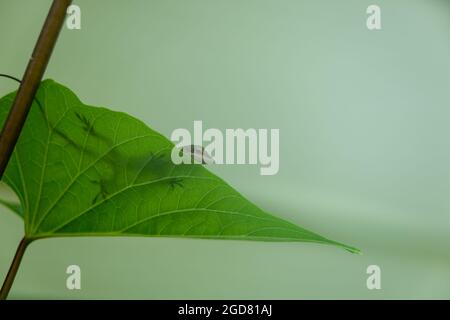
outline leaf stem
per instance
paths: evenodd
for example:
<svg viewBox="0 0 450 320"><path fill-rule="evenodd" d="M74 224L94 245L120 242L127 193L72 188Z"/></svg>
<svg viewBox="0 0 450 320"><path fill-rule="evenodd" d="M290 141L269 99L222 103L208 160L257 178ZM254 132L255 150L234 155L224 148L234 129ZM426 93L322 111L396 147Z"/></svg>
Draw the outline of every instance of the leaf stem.
<svg viewBox="0 0 450 320"><path fill-rule="evenodd" d="M17 273L24 254L28 245L33 241L24 237L21 241L17 249L11 265L3 284L3 285L0 291L0 300L6 300L8 296L10 290L12 286Z"/></svg>
<svg viewBox="0 0 450 320"><path fill-rule="evenodd" d="M0 179L2 178L19 136L22 129L40 83L44 74L59 34L63 25L67 9L73 0L53 0L52 4L29 61L13 103L5 123L0 134ZM0 300L5 300L11 288L27 246L32 241L24 237L20 243L15 256L0 292ZM9 78L14 79L10 75Z"/></svg>

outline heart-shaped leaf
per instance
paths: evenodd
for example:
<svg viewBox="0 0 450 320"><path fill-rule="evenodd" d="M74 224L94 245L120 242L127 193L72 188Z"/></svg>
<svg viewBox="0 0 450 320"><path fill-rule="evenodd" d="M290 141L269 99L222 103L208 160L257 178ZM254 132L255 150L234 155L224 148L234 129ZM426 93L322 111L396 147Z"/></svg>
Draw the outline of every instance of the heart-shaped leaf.
<svg viewBox="0 0 450 320"><path fill-rule="evenodd" d="M23 209L19 212L24 220L26 237L30 239L66 236L140 236L227 239L312 242L337 245L354 253L357 249L332 241L265 212L247 200L222 180L200 165L174 165L170 157L173 143L138 120L124 113L85 105L67 88L51 80L42 82L3 179L18 195ZM0 123L4 122L15 94L11 93L0 100Z"/></svg>

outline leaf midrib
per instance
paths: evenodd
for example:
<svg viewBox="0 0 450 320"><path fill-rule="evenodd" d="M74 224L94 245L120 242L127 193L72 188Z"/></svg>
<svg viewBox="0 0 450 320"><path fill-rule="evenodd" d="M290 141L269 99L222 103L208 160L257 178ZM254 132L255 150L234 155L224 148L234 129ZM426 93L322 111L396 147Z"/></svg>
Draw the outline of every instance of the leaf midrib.
<svg viewBox="0 0 450 320"><path fill-rule="evenodd" d="M219 181L220 180L208 177L186 176L171 176L144 182L139 184L129 185L112 194L108 197L98 202L86 209L76 216L66 221L62 224L48 232L50 233L55 232L59 230L80 217L99 206L109 200L132 188L150 185L156 183L164 181L178 178L187 179L199 179L206 180Z"/></svg>

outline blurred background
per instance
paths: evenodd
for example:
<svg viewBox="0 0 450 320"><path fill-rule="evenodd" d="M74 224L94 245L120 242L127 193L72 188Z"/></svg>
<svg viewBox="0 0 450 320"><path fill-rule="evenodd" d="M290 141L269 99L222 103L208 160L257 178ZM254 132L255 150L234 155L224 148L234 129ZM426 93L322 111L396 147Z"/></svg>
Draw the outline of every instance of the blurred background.
<svg viewBox="0 0 450 320"><path fill-rule="evenodd" d="M81 238L40 240L29 246L9 298L114 299L429 299L450 299L450 125L450 1L446 0L278 0L134 0L130 1L74 0L81 7L82 30L63 30L45 75L71 88L84 102L130 113L167 136L176 128L192 128L193 120L203 120L204 128L280 128L280 172L274 176L259 176L259 166L243 165L215 166L211 169L254 202L266 210L325 236L361 248L363 255L353 255L337 248L312 244L139 238ZM0 0L0 72L21 78L51 2L47 0ZM4 277L23 233L23 222L6 208L0 207L0 280ZM71 264L80 265L82 272L82 291L66 290L66 267ZM366 9L371 3L381 6L382 31L369 31L366 27ZM372 264L381 266L382 290L368 290L366 268ZM13 81L0 78L0 97L18 87Z"/></svg>

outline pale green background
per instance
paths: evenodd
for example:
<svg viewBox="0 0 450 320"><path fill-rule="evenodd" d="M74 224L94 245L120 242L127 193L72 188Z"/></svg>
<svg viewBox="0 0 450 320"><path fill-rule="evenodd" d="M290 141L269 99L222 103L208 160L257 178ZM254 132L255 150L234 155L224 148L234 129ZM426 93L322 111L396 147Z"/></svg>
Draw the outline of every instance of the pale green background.
<svg viewBox="0 0 450 320"><path fill-rule="evenodd" d="M77 0L82 10L82 30L62 32L46 75L70 87L85 102L128 112L168 136L177 127L192 127L193 120L203 120L206 127L224 128L279 128L281 136L280 173L275 176L260 176L256 166L221 166L212 169L256 203L269 211L329 237L361 248L364 255L353 255L337 248L309 244L130 238L90 238L41 240L29 246L10 298L142 298L146 299L229 298L265 299L292 298L450 298L450 14L449 0L307 0L139 0L123 1ZM21 77L51 0L0 0L0 72ZM22 221L3 207L0 212L0 279L4 276L23 232ZM367 6L374 3L381 5L383 30L370 33L365 26ZM71 263L82 267L82 291L68 291L65 287L65 269ZM382 291L369 291L366 287L366 267L377 263L382 269ZM16 83L0 78L0 96L16 88Z"/></svg>

